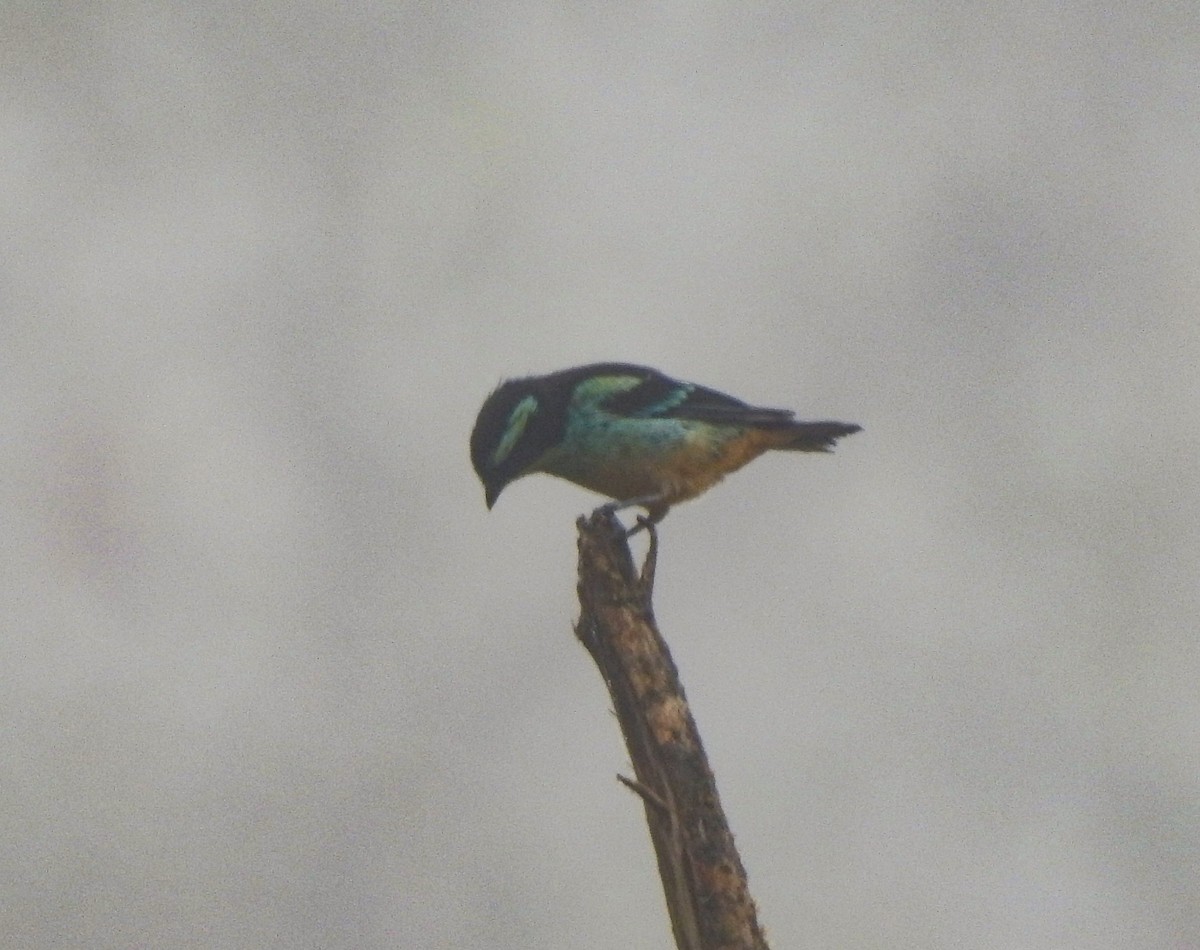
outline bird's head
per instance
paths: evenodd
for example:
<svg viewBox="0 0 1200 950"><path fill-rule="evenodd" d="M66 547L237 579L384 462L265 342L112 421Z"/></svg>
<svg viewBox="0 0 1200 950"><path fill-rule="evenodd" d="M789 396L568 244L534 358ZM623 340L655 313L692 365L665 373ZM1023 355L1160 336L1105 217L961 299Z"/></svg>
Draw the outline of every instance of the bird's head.
<svg viewBox="0 0 1200 950"><path fill-rule="evenodd" d="M537 462L560 435L553 408L548 404L546 394L539 391L536 379L507 380L487 398L480 410L470 440L470 449L473 466L484 487L487 507L492 508L502 491L509 483L534 470Z"/></svg>
<svg viewBox="0 0 1200 950"><path fill-rule="evenodd" d="M484 487L486 503L490 510L506 485L524 475L539 471L546 471L579 483L575 474L565 474L549 461L547 454L561 446L566 438L569 418L585 420L604 409L613 398L659 378L652 370L624 363L595 363L548 374L504 381L485 401L479 412L470 440L471 460ZM662 401L661 385L654 384L648 397L657 403ZM681 385L662 378L663 384L670 384L666 396L677 401L674 391Z"/></svg>

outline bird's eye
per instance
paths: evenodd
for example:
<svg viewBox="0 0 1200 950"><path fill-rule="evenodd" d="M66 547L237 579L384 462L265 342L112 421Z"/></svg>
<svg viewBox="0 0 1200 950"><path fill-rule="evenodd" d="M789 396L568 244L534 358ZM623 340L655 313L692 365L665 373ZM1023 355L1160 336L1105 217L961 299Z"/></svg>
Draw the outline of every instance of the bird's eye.
<svg viewBox="0 0 1200 950"><path fill-rule="evenodd" d="M538 402L534 396L530 395L520 401L513 409L498 444L491 456L491 465L496 466L503 462L512 452L527 426L529 421L538 409Z"/></svg>

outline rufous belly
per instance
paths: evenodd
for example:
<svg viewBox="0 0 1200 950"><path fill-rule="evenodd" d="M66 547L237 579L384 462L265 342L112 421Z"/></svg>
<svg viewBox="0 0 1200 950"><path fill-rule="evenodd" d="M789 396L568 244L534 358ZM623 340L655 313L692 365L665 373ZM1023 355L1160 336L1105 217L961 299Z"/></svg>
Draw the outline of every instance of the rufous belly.
<svg viewBox="0 0 1200 950"><path fill-rule="evenodd" d="M605 439L580 440L574 445L548 453L538 468L617 500L660 496L670 505L696 496L767 450L786 441L785 434L778 431L755 429L736 429L699 424L663 431L660 438L651 429L644 438L617 438L613 432Z"/></svg>

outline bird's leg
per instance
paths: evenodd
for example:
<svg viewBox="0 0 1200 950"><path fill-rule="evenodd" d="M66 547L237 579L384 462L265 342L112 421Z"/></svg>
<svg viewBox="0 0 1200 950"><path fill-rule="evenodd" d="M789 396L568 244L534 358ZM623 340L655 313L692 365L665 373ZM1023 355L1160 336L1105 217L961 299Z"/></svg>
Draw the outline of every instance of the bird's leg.
<svg viewBox="0 0 1200 950"><path fill-rule="evenodd" d="M657 494L610 502L597 508L595 514L613 515L617 511L632 507L644 507L648 514L638 516L636 525L624 532L627 538L642 530L647 531L649 541L647 553L640 575L639 584L648 599L653 586L657 560L658 538L655 526L669 511L670 505L662 494Z"/></svg>
<svg viewBox="0 0 1200 950"><path fill-rule="evenodd" d="M633 507L641 507L647 510L648 518L639 517L637 525L625 532L627 537L632 535L651 524L657 523L665 516L670 506L665 500L663 494L654 494L610 502L599 507L596 513L612 514Z"/></svg>
<svg viewBox="0 0 1200 950"><path fill-rule="evenodd" d="M617 512L632 507L643 507L649 509L656 505L661 505L663 497L660 493L651 495L639 496L627 499L615 500L604 504L597 510L608 512Z"/></svg>

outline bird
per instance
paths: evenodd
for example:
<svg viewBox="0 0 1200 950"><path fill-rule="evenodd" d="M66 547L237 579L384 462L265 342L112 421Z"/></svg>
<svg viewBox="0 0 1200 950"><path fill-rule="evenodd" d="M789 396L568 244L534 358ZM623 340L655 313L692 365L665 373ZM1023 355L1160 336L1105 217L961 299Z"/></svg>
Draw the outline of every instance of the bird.
<svg viewBox="0 0 1200 950"><path fill-rule="evenodd" d="M486 506L491 510L504 488L519 478L539 472L556 476L613 499L601 508L611 512L640 506L648 513L638 524L652 530L674 505L696 497L767 450L829 452L838 439L861 431L858 424L833 421L799 422L789 410L756 407L712 388L674 379L653 368L622 362L601 362L502 382L483 402L470 437L470 458L484 489Z"/></svg>

